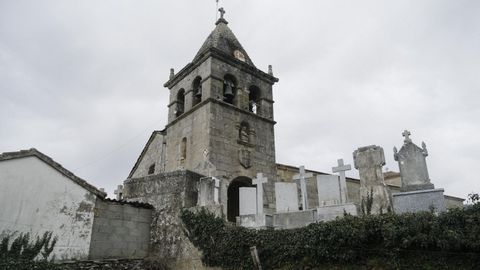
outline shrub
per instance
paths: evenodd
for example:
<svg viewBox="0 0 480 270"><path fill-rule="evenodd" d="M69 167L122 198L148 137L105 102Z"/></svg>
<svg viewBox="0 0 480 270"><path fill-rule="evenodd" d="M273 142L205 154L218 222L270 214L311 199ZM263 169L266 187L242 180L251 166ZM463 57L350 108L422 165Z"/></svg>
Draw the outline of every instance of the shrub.
<svg viewBox="0 0 480 270"><path fill-rule="evenodd" d="M57 239L52 237L52 232L45 232L41 237L37 236L34 241L30 241L30 233L22 233L15 238L10 242L13 238L13 234L8 234L0 241L0 269L22 270L25 269L37 269L41 270L46 269L56 269L55 265L47 261L56 243Z"/></svg>
<svg viewBox="0 0 480 270"><path fill-rule="evenodd" d="M186 229L185 233L192 243L203 252L203 261L206 265L221 267L228 269L253 269L253 262L250 256L250 247L256 245L262 266L266 269L301 269L305 267L327 269L364 267L368 268L427 269L474 269L480 261L480 203L468 209L457 209L438 215L428 212L404 214L398 215L389 213L381 215L367 215L362 217L346 216L333 221L311 224L303 228L286 230L255 230L227 225L223 220L204 210L194 213L186 209L180 214Z"/></svg>

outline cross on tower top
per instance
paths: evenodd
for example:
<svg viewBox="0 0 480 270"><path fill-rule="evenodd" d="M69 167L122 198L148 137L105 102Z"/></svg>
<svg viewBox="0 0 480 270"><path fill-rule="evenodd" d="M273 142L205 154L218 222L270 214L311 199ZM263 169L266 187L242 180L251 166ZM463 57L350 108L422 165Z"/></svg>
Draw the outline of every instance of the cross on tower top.
<svg viewBox="0 0 480 270"><path fill-rule="evenodd" d="M223 7L222 7L219 9L218 10L220 13L220 19L224 19L224 14L226 13Z"/></svg>
<svg viewBox="0 0 480 270"><path fill-rule="evenodd" d="M407 130L405 130L402 134L403 137L405 137L404 142L406 143L411 142L411 139L408 137L412 134Z"/></svg>

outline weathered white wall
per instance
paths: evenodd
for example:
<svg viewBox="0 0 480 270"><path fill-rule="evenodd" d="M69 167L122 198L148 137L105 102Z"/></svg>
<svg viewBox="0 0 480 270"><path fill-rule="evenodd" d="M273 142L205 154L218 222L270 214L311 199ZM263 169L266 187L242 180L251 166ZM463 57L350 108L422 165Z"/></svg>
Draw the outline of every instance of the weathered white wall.
<svg viewBox="0 0 480 270"><path fill-rule="evenodd" d="M53 252L56 259L87 259L88 255L94 216L93 212L96 196L71 180L36 157L24 157L0 162L0 232L30 232L34 234L42 234L46 231L53 231L54 235L58 237L58 241Z"/></svg>

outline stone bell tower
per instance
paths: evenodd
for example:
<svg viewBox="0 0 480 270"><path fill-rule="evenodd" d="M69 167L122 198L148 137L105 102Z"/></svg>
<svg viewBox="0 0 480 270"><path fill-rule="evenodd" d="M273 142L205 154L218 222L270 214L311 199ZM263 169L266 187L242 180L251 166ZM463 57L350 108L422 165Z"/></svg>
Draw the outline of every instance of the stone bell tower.
<svg viewBox="0 0 480 270"><path fill-rule="evenodd" d="M257 69L247 53L228 26L228 22L224 18L224 10L220 8L221 16L216 23L215 28L207 38L192 61L177 73L171 70L170 79L163 85L170 90L170 100L168 106L168 124L163 132L165 147L163 161L164 172L169 172L186 169L207 176L213 176L221 180L220 201L229 220L233 221L238 214L238 187L251 186L251 179L261 171L268 179L268 183L264 186L266 193L264 200L264 208L274 208L273 184L276 176L273 108L272 85L279 80L273 76L270 66L268 73Z"/></svg>

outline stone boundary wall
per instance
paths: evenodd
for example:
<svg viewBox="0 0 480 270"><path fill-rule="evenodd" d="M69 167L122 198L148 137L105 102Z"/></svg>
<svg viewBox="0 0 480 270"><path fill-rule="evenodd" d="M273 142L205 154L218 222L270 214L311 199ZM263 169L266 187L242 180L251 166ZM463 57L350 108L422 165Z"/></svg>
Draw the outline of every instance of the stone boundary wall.
<svg viewBox="0 0 480 270"><path fill-rule="evenodd" d="M199 258L198 252L189 241L186 237L183 230L183 224L179 216L182 209L196 206L198 197L197 184L202 175L186 170L168 172L144 177L127 179L124 183L124 196L127 201L137 201L153 205L154 209L151 233L151 255L156 257L167 258Z"/></svg>
<svg viewBox="0 0 480 270"><path fill-rule="evenodd" d="M147 256L149 251L150 233L153 209L126 204L121 202L113 201L97 200L94 210L95 217L94 217L89 256L90 259L130 258L143 258Z"/></svg>

